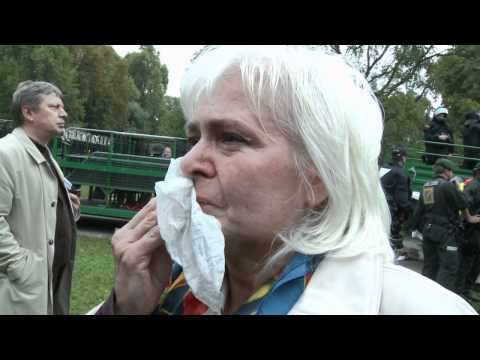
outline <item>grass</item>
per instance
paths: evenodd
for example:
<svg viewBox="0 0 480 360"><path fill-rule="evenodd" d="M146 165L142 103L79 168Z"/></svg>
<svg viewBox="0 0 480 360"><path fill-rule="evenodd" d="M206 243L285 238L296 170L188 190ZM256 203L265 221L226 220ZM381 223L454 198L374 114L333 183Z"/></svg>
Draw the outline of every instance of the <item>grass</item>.
<svg viewBox="0 0 480 360"><path fill-rule="evenodd" d="M113 286L114 267L110 241L110 238L104 238L84 236L79 236L77 240L76 256L72 283L71 306L70 313L74 315L79 314L84 314L96 305L108 297Z"/></svg>

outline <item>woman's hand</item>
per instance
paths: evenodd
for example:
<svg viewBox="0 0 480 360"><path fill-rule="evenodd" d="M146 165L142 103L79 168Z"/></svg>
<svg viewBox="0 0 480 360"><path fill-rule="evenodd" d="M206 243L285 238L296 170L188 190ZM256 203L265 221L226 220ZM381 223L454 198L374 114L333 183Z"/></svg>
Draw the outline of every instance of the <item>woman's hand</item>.
<svg viewBox="0 0 480 360"><path fill-rule="evenodd" d="M158 304L161 295L169 280L171 271L171 260L157 226L156 209L156 200L154 197L139 213L113 235L112 242L113 252L116 264L115 292L116 296L115 314L150 314Z"/></svg>

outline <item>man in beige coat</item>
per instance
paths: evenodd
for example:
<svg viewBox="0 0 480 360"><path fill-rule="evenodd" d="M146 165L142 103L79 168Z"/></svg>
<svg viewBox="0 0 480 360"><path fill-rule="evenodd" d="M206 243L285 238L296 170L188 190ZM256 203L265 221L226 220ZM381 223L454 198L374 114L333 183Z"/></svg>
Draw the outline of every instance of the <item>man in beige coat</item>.
<svg viewBox="0 0 480 360"><path fill-rule="evenodd" d="M12 133L0 139L0 314L69 314L71 283L75 250L76 232L75 220L78 220L80 201L78 197L68 192L64 175L46 145L56 136L63 134L67 115L62 101L63 93L55 86L47 82L27 81L19 84L12 98L12 113L17 126Z"/></svg>

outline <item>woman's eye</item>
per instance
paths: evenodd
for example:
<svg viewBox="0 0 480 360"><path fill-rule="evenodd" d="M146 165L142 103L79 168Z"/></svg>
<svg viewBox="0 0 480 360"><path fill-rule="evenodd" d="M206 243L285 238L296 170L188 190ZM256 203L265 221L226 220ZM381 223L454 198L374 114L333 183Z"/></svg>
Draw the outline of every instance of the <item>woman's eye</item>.
<svg viewBox="0 0 480 360"><path fill-rule="evenodd" d="M244 138L236 134L232 133L223 133L222 136L222 141L228 143L244 143L246 142Z"/></svg>
<svg viewBox="0 0 480 360"><path fill-rule="evenodd" d="M192 147L198 142L199 138L195 136L189 136L188 138L187 136L187 141L188 145L190 145Z"/></svg>

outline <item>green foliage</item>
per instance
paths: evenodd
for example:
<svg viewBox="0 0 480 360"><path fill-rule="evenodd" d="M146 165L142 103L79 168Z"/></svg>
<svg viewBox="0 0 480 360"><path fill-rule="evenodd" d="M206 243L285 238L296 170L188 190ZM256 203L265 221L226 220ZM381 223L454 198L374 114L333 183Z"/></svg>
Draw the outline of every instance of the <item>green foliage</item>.
<svg viewBox="0 0 480 360"><path fill-rule="evenodd" d="M10 111L11 97L19 81L22 77L22 69L20 65L13 57L7 56L3 56L2 51L5 46L0 46L0 118L6 119L10 119L11 117Z"/></svg>
<svg viewBox="0 0 480 360"><path fill-rule="evenodd" d="M77 81L77 74L71 54L66 47L58 45L52 46L48 45L34 47L30 56L31 63L30 74L29 78L33 80L41 80L53 83L61 89L64 94L64 98L65 106L69 115L68 121L70 125L75 124L79 124L84 114L84 110L80 102Z"/></svg>
<svg viewBox="0 0 480 360"><path fill-rule="evenodd" d="M51 82L58 86L64 94L65 105L70 116L69 121L74 123L79 121L83 116L83 110L78 92L78 86L76 82L77 73L75 68L73 59L66 47L58 45L36 45L32 46L24 45L1 45L0 50L0 115L5 118L10 118L9 109L12 95L19 82L27 80L39 80Z"/></svg>
<svg viewBox="0 0 480 360"><path fill-rule="evenodd" d="M110 45L0 45L0 118L11 119L10 109L11 97L19 82L27 80L41 80L51 82L58 86L64 94L65 107L69 115L68 126L76 126L123 131L131 131L165 135L182 134L183 124L183 117L179 108L170 101L164 104L164 96L168 82L168 68L161 64L158 52L150 45L142 46L139 52L129 54L125 59L118 56Z"/></svg>
<svg viewBox="0 0 480 360"><path fill-rule="evenodd" d="M398 91L405 92L409 90L413 90L419 93L423 93L430 87L427 83L426 70L436 59L445 54L446 50L442 50L434 45L320 45L329 51L341 54L362 72L379 98L384 99L388 98Z"/></svg>
<svg viewBox="0 0 480 360"><path fill-rule="evenodd" d="M179 98L173 97L165 96L164 100L165 110L160 123L159 129L159 133L166 136L179 137L186 137L184 129L185 120L181 109L180 102Z"/></svg>
<svg viewBox="0 0 480 360"><path fill-rule="evenodd" d="M386 154L393 144L411 145L415 142L423 139L423 129L428 112L432 107L425 95L432 92L432 87L428 77L428 71L438 59L448 54L449 50L432 45L323 45L329 51L344 55L350 63L363 73L373 90L384 106L385 112L385 128L382 149L382 155L380 159Z"/></svg>
<svg viewBox="0 0 480 360"><path fill-rule="evenodd" d="M77 61L78 70L81 75L79 79L79 87L80 93L85 109L85 117L82 125L89 128L104 129L122 130L128 127L127 112L127 105L132 92L130 88L128 73L126 64L115 52L110 46L97 45L93 46L85 45L87 46L73 46L69 48Z"/></svg>
<svg viewBox="0 0 480 360"><path fill-rule="evenodd" d="M401 144L408 146L415 145L415 142L423 139L423 129L428 111L431 106L430 102L425 98L418 99L418 95L412 91L406 93L398 92L393 94L388 98L383 101L385 112L385 126L383 144L386 156L390 155L388 151L392 145Z"/></svg>
<svg viewBox="0 0 480 360"><path fill-rule="evenodd" d="M147 120L148 114L136 101L132 101L128 103L128 120L129 126L128 128L130 132L135 132L139 129L143 129L144 124Z"/></svg>
<svg viewBox="0 0 480 360"><path fill-rule="evenodd" d="M163 111L163 98L167 88L168 82L168 71L165 65L162 65L159 58L159 53L150 45L144 45L140 47L140 52L128 54L125 59L128 63L128 71L134 82L139 92L138 103L147 114L147 116L143 124L139 129L143 132L151 134L158 134L159 130L160 122Z"/></svg>
<svg viewBox="0 0 480 360"><path fill-rule="evenodd" d="M476 45L458 45L453 48L449 56L445 56L429 68L430 82L433 88L442 95L444 105L448 107L449 111L449 120L458 134L462 128L465 112L472 109L480 109L480 46Z"/></svg>

